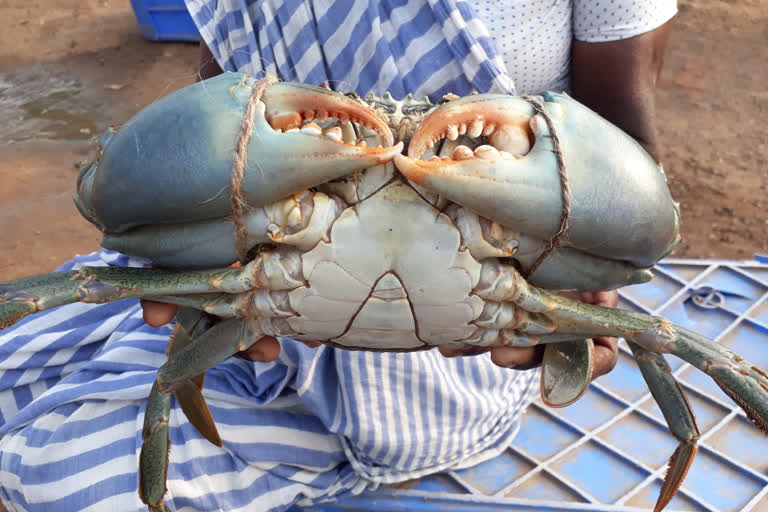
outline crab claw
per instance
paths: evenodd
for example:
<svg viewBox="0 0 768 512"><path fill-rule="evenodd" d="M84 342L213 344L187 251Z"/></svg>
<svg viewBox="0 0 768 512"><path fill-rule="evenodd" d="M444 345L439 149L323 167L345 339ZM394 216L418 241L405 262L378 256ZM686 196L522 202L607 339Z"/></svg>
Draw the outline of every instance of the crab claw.
<svg viewBox="0 0 768 512"><path fill-rule="evenodd" d="M215 78L186 87L145 108L112 136L105 137L102 157L80 172L76 202L82 213L106 233L121 233L137 225L175 223L219 218L227 215L231 210L230 185L235 147L253 89L253 78L241 73L227 73ZM243 199L248 206L260 207L300 191L360 170L390 161L403 145L392 146L392 136L385 122L374 112L355 100L322 88L298 84L278 83L267 88L256 105L242 186ZM382 148L346 143L338 136L339 126L351 122L377 135ZM315 123L302 124L316 117L325 125L325 130Z"/></svg>
<svg viewBox="0 0 768 512"><path fill-rule="evenodd" d="M408 178L481 215L522 233L542 239L549 239L558 231L563 208L558 163L548 125L525 98L498 95L475 95L446 103L428 116L411 140L407 157L395 156L396 167ZM584 252L605 258L626 261L640 268L650 267L671 249L677 240L678 214L660 167L637 143L622 131L566 95L547 93L543 95L545 110L553 121L560 143L571 195L570 227L567 234L569 245ZM453 159L419 160L427 149L443 136L452 140L462 132L483 144L470 153L466 147L453 153Z"/></svg>

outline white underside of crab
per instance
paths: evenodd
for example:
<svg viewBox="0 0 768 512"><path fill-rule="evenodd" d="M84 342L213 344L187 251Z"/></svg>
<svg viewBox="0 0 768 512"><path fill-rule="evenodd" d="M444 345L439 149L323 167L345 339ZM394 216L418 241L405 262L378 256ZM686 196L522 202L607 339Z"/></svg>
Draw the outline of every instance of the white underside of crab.
<svg viewBox="0 0 768 512"><path fill-rule="evenodd" d="M481 314L485 302L472 292L479 280L481 266L461 244L461 235L449 218L424 200L407 184L397 179L362 202L345 210L333 224L329 242L322 241L302 257L302 272L309 286L290 291L290 305L299 316L288 319L289 325L298 332L309 332L324 339L344 346L404 349L443 344L468 338L477 328L469 324Z"/></svg>

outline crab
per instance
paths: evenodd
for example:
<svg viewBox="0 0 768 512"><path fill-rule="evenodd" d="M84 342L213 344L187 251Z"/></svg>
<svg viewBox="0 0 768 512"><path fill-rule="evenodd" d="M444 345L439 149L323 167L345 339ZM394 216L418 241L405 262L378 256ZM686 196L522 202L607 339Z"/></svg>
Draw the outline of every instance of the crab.
<svg viewBox="0 0 768 512"><path fill-rule="evenodd" d="M409 351L445 347L545 345L541 389L544 402L557 408L580 398L592 377L593 336L624 337L678 442L655 509L661 511L676 493L695 454L699 431L687 401L662 355L674 354L709 375L763 431L768 432L768 374L717 343L658 317L580 303L558 294L563 290L606 290L650 280L650 268L678 242L679 215L660 166L629 136L565 94L545 93L536 97L479 94L462 98L446 97L435 106L426 99L358 96L301 84L257 81L245 74L228 73L183 89L147 107L118 131L108 130L78 176L76 204L83 215L103 232L102 246L151 260L155 268L87 268L0 283L0 327L8 327L23 316L75 301L98 303L137 297L178 304L177 327L169 345L167 362L159 369L146 409L139 473L139 495L150 511L163 511L168 459L168 420L173 397L202 436L221 447L221 440L201 393L206 371L267 335L322 342L346 349Z"/></svg>

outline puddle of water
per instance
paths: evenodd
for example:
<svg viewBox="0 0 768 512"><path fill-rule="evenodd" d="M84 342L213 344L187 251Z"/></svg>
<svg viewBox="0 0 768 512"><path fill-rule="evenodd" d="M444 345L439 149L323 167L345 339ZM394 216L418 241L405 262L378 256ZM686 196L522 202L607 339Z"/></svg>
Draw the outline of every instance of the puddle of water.
<svg viewBox="0 0 768 512"><path fill-rule="evenodd" d="M81 82L66 76L65 71L36 66L28 69L0 73L0 142L10 143L33 140L85 141L98 134L101 126L101 102L89 94Z"/></svg>

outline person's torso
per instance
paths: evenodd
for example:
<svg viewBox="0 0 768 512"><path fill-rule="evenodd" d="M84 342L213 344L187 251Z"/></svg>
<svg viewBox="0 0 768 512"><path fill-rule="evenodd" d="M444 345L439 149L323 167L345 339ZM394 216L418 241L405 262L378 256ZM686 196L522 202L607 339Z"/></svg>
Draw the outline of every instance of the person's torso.
<svg viewBox="0 0 768 512"><path fill-rule="evenodd" d="M572 0L469 0L477 17L483 21L514 83L518 94L533 94L548 90L560 92L568 89L568 77L571 42L573 37L572 22Z"/></svg>

